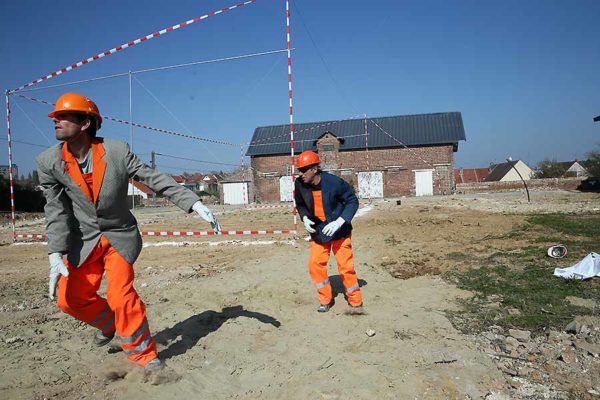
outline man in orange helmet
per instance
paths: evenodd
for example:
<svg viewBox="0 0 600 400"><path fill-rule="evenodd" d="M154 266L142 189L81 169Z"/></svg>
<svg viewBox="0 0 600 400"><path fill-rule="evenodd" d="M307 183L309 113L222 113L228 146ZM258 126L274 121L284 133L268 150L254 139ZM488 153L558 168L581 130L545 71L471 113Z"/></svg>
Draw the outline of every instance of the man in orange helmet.
<svg viewBox="0 0 600 400"><path fill-rule="evenodd" d="M57 100L54 110L48 115L53 121L57 141L62 142L40 154L36 159L40 183L43 187L46 200L45 209L49 259L49 298L54 300L58 285L57 305L62 311L96 328L95 344L100 347L110 342L116 334L121 338L123 350L130 360L150 370L159 370L163 365L157 356L157 350L149 329L144 305L133 286L134 274L133 265L142 248L142 241L135 217L130 213L127 199L128 183L131 178L142 182L158 193L163 194L186 212L195 211L217 231L221 229L210 210L203 205L195 194L175 182L173 178L150 168L131 152L127 143L95 136L102 123L102 117L95 103L86 97L75 93L66 93ZM104 273L108 282L106 299L97 294Z"/></svg>
<svg viewBox="0 0 600 400"><path fill-rule="evenodd" d="M341 178L320 170L320 160L318 154L312 151L304 151L298 156L297 166L301 176L295 180L295 197L296 207L306 229L311 235L310 247L309 272L316 287L320 304L317 312L327 312L333 304L332 290L327 271L327 266L331 250L334 254L345 290L345 295L350 307L349 314L363 314L362 293L354 267L354 260L351 243L352 219L358 208L358 200L351 186Z"/></svg>

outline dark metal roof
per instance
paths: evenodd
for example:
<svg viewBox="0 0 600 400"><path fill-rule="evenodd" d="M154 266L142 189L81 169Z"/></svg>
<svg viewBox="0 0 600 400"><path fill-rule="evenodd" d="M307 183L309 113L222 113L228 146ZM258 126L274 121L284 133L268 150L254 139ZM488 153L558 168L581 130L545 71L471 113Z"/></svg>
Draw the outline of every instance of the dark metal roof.
<svg viewBox="0 0 600 400"><path fill-rule="evenodd" d="M368 148L381 148L443 144L453 144L457 145L459 140L466 140L462 117L460 112L447 112L441 113L367 118L368 138ZM365 118L348 120L328 121L294 124L295 129L294 140L296 153L306 150L316 150L316 140L328 131L341 139L340 151L361 149L365 149ZM248 156L286 154L290 153L290 132L289 125L276 125L256 128L246 154Z"/></svg>
<svg viewBox="0 0 600 400"><path fill-rule="evenodd" d="M508 161L504 163L497 164L490 173L485 179L485 182L500 181L512 168L515 165L520 161L518 159L513 161Z"/></svg>

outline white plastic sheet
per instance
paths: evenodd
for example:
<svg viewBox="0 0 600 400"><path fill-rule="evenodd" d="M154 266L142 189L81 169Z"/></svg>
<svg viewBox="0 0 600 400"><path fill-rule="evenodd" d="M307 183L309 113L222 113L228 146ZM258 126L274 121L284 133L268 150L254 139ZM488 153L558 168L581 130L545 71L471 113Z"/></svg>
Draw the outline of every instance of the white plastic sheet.
<svg viewBox="0 0 600 400"><path fill-rule="evenodd" d="M579 262L571 267L565 268L555 268L553 275L567 279L588 279L596 276L600 276L600 255L593 252L589 254Z"/></svg>

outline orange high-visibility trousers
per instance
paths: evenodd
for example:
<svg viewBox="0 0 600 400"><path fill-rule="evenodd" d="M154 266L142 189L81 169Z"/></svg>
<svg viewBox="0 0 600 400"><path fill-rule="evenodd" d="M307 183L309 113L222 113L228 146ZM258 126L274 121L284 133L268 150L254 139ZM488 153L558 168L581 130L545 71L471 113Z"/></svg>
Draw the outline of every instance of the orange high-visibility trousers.
<svg viewBox="0 0 600 400"><path fill-rule="evenodd" d="M354 259L352 250L351 237L348 237L322 244L317 243L311 240L310 245L309 272L312 279L316 287L319 300L321 304L329 304L332 300L332 291L328 276L327 265L332 249L336 259L339 273L341 277L345 290L345 294L350 305L353 306L358 306L362 304L362 295L354 267Z"/></svg>
<svg viewBox="0 0 600 400"><path fill-rule="evenodd" d="M151 336L146 317L145 305L141 300L133 286L134 274L133 267L114 249L103 235L100 240L86 261L77 269L68 264L69 277L60 276L57 305L64 312L101 330L106 334L116 333L121 337L123 350L130 360L140 365L144 366L151 360L157 357L156 346ZM96 294L101 283L103 273L106 273L107 283L107 300Z"/></svg>

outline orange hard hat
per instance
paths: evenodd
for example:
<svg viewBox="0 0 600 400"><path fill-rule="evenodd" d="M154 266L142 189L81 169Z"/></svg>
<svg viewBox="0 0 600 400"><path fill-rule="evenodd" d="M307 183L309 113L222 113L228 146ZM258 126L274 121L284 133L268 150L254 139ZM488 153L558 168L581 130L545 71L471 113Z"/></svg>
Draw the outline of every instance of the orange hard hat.
<svg viewBox="0 0 600 400"><path fill-rule="evenodd" d="M94 116L98 122L98 130L102 122L102 118L97 106L93 101L86 97L76 93L66 93L61 95L56 102L54 110L47 115L52 118L61 113L81 113Z"/></svg>
<svg viewBox="0 0 600 400"><path fill-rule="evenodd" d="M303 151L298 157L297 162L297 166L298 168L302 168L308 166L318 164L320 163L320 159L318 155L318 154L312 151Z"/></svg>

